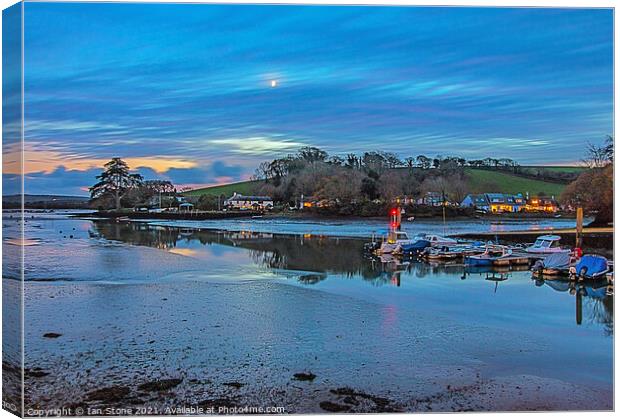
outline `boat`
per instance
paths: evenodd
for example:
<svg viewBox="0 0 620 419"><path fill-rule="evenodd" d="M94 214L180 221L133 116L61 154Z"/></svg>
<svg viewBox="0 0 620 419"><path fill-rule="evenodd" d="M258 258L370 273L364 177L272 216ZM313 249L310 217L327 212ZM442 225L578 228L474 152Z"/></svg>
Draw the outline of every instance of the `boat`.
<svg viewBox="0 0 620 419"><path fill-rule="evenodd" d="M593 255L584 255L575 266L570 268L570 275L574 278L579 278L580 280L589 279L589 280L596 279L606 279L606 275L609 271L609 264L606 258L602 256L591 254Z"/></svg>
<svg viewBox="0 0 620 419"><path fill-rule="evenodd" d="M567 277L569 274L569 270L572 260L571 255L566 252L557 252L546 257L545 259L536 261L532 269L534 275L538 276L557 277Z"/></svg>
<svg viewBox="0 0 620 419"><path fill-rule="evenodd" d="M426 240L430 242L432 247L441 246L450 246L457 245L458 241L454 239L434 234L428 234L422 233L415 236L413 240Z"/></svg>
<svg viewBox="0 0 620 419"><path fill-rule="evenodd" d="M528 253L535 253L544 254L555 253L570 252L570 249L567 249L560 246L561 237L557 235L545 235L537 237L535 243L530 246L525 248L524 251Z"/></svg>
<svg viewBox="0 0 620 419"><path fill-rule="evenodd" d="M395 249L393 253L397 254L408 255L420 254L432 245L428 240L421 239L409 244L400 244L397 249Z"/></svg>
<svg viewBox="0 0 620 419"><path fill-rule="evenodd" d="M504 262L510 265L509 257L512 255L512 251L509 247L500 245L487 245L485 250L483 253L475 255L469 255L465 257L465 264L471 266L504 266Z"/></svg>
<svg viewBox="0 0 620 419"><path fill-rule="evenodd" d="M409 237L407 233L403 231L389 231L387 238L379 247L375 252L380 255L392 253L403 245L408 244L413 244L414 242Z"/></svg>

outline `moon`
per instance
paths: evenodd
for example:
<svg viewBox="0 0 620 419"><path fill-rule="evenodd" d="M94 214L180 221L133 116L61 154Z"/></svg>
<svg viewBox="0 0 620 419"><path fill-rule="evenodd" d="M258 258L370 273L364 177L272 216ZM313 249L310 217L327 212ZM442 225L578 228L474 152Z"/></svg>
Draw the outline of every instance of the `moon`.
<svg viewBox="0 0 620 419"><path fill-rule="evenodd" d="M270 83L271 88L273 88L277 87L278 83L277 80L271 80Z"/></svg>

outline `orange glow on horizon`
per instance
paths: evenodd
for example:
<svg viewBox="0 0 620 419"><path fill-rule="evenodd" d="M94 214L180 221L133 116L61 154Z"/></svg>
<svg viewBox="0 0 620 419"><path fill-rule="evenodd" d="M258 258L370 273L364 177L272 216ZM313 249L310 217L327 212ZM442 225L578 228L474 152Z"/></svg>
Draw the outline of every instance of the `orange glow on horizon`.
<svg viewBox="0 0 620 419"><path fill-rule="evenodd" d="M47 173L51 173L59 167L62 166L69 170L78 170L82 171L96 168L100 168L112 158L93 158L72 154L66 154L54 151L46 151L27 149L24 153L24 174L42 172ZM142 157L133 157L123 158L132 170L141 167L148 167L159 173L164 172L172 168L195 168L198 164L196 162L173 156L146 156ZM3 172L6 174L19 174L21 171L21 156L19 151L6 153L3 157Z"/></svg>

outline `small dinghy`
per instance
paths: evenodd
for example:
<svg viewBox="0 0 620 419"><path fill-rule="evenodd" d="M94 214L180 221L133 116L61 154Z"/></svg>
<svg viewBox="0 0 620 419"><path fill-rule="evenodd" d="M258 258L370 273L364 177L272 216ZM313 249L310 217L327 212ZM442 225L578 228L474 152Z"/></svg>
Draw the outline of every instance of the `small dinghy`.
<svg viewBox="0 0 620 419"><path fill-rule="evenodd" d="M543 260L538 260L533 266L532 270L535 275L542 276L557 277L568 276L571 262L571 255L566 252L558 252L548 256Z"/></svg>
<svg viewBox="0 0 620 419"><path fill-rule="evenodd" d="M474 255L470 255L465 257L465 264L471 266L485 266L502 265L502 259L506 259L510 257L512 253L511 249L505 246L497 245L487 245L485 252L480 254Z"/></svg>
<svg viewBox="0 0 620 419"><path fill-rule="evenodd" d="M597 255L584 255L575 266L570 268L570 272L571 276L581 279L605 279L606 275L609 271L609 265L607 260L605 257Z"/></svg>

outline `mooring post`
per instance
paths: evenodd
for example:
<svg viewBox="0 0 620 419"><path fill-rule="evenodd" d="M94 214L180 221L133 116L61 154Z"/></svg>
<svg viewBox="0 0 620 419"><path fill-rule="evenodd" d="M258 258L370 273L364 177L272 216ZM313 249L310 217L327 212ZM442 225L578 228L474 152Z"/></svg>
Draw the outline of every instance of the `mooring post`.
<svg viewBox="0 0 620 419"><path fill-rule="evenodd" d="M575 247L580 249L582 246L582 242L583 220L583 209L584 208L581 207L577 208L576 217L576 243Z"/></svg>

